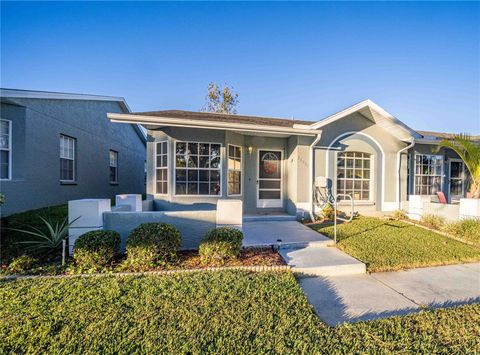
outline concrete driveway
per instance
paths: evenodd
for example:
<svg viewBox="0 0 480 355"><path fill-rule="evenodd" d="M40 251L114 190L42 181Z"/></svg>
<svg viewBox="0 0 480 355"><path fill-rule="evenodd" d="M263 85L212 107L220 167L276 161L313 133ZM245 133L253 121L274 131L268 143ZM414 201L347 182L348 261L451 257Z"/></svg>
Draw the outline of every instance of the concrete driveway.
<svg viewBox="0 0 480 355"><path fill-rule="evenodd" d="M308 299L321 319L329 325L334 326L347 322L354 322L370 320L411 313L420 311L424 307L434 308L443 307L448 307L475 302L480 302L480 263L454 265L414 269L396 272L376 273L368 275L358 275L327 277L307 277L299 279L299 283Z"/></svg>

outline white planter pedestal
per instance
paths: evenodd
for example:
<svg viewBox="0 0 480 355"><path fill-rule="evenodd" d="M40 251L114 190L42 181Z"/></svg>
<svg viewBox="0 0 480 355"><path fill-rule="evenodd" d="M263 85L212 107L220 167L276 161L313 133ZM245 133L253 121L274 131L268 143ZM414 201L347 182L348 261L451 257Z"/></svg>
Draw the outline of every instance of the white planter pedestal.
<svg viewBox="0 0 480 355"><path fill-rule="evenodd" d="M460 201L460 209L459 216L460 214L460 219L479 218L480 218L480 199L466 198L461 198Z"/></svg>

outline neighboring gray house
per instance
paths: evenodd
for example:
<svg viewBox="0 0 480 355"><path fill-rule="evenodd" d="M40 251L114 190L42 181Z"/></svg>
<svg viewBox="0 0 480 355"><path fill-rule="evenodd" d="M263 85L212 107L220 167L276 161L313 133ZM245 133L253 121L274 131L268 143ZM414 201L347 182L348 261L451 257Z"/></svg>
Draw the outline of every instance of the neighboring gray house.
<svg viewBox="0 0 480 355"><path fill-rule="evenodd" d="M180 111L163 111L132 113L109 112L108 116L112 122L137 123L143 125L148 131L147 154L147 195L155 200L155 210L214 209L218 198L243 199L244 214L279 212L297 215L314 210L314 191L330 190L334 195L340 193L349 194L354 198L357 211L365 213L376 213L398 210L411 194L435 196L437 191L443 191L450 201L466 194L466 169L455 153L443 149L437 154L432 150L442 137L437 134L413 130L370 100L366 100L317 122L236 115Z"/></svg>
<svg viewBox="0 0 480 355"><path fill-rule="evenodd" d="M1 209L2 216L31 209L61 204L73 199L101 197L113 197L117 194L126 193L145 193L145 136L141 128L135 124L128 125L112 123L107 118L107 112L128 113L129 109L124 99L119 97L5 89L0 89L1 110L0 153L0 190L5 196L5 203Z"/></svg>

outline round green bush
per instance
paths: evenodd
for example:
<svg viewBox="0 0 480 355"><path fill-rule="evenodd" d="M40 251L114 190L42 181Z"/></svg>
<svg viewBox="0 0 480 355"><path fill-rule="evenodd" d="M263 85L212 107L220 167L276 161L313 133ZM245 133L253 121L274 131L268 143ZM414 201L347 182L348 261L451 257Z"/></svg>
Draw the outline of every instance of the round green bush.
<svg viewBox="0 0 480 355"><path fill-rule="evenodd" d="M75 241L74 248L74 259L77 265L83 269L98 269L104 267L109 264L119 251L121 240L120 236L117 232L106 230L100 230L98 231L94 231L88 232L82 235Z"/></svg>
<svg viewBox="0 0 480 355"><path fill-rule="evenodd" d="M176 259L178 250L181 244L181 234L175 226L165 223L144 223L133 230L127 239L126 245L127 261L130 267L137 268L146 268L170 262Z"/></svg>
<svg viewBox="0 0 480 355"><path fill-rule="evenodd" d="M202 263L207 264L209 263L214 264L223 264L226 260L233 259L238 257L242 248L243 234L240 230L227 227L221 227L219 228L215 228L208 231L200 243L199 252Z"/></svg>

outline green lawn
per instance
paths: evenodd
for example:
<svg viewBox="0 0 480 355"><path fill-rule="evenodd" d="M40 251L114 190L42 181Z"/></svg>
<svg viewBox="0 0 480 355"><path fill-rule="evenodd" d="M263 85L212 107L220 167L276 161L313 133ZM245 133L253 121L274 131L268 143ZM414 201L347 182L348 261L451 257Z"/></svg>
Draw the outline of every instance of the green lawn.
<svg viewBox="0 0 480 355"><path fill-rule="evenodd" d="M399 221L391 221L368 217L359 217L350 223L346 223L337 226L337 247L356 258L366 263L368 270L372 272L389 271L410 268L480 261L480 248L474 247L416 226ZM311 225L312 228L333 239L333 225Z"/></svg>
<svg viewBox="0 0 480 355"><path fill-rule="evenodd" d="M372 353L376 352L471 353L480 350L480 304L448 309L422 312L417 314L332 328L323 324L313 312L291 272L252 273L237 271L226 271L162 276L101 277L4 281L0 282L0 353L133 353L248 353Z"/></svg>

